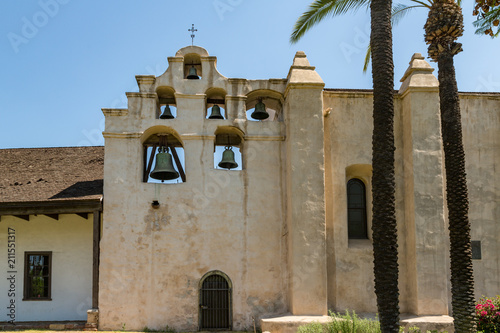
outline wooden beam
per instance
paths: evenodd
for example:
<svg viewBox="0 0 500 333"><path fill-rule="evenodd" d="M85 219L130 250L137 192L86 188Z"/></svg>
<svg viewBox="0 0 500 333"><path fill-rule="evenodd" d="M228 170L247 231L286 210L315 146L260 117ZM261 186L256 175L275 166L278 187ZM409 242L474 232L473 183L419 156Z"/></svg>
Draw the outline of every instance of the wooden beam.
<svg viewBox="0 0 500 333"><path fill-rule="evenodd" d="M55 220L59 220L59 214L42 214L44 215Z"/></svg>
<svg viewBox="0 0 500 333"><path fill-rule="evenodd" d="M186 181L186 176L184 172L183 168L180 162L180 160L177 154L175 147L171 147L170 149L174 158L174 160L178 169L180 175L183 182L185 183Z"/></svg>
<svg viewBox="0 0 500 333"><path fill-rule="evenodd" d="M99 273L100 251L100 244L99 246L100 241L101 221L101 215L100 211L94 211L93 214L93 258L92 281L92 309L98 309L99 301L98 303L99 287Z"/></svg>
<svg viewBox="0 0 500 333"><path fill-rule="evenodd" d="M24 220L29 221L29 215L13 215L16 217Z"/></svg>
<svg viewBox="0 0 500 333"><path fill-rule="evenodd" d="M153 144L149 161L146 169L143 176L143 182L147 182L150 174L153 162L153 161L157 147L157 144ZM146 150L147 152L147 148L146 146Z"/></svg>
<svg viewBox="0 0 500 333"><path fill-rule="evenodd" d="M81 217L86 220L88 219L88 215L90 214L87 213L77 213L75 214Z"/></svg>
<svg viewBox="0 0 500 333"><path fill-rule="evenodd" d="M5 215L22 216L40 214L65 214L88 213L97 210L102 211L102 205L101 198L88 200L49 201L41 202L0 202L0 215Z"/></svg>
<svg viewBox="0 0 500 333"><path fill-rule="evenodd" d="M221 105L225 105L225 100L223 99L209 99L211 98L207 99L207 104L216 104L220 106Z"/></svg>
<svg viewBox="0 0 500 333"><path fill-rule="evenodd" d="M143 145L143 160L142 158L143 164L143 182L147 182L147 177L146 179L147 172L146 174L147 166L146 162L147 160L147 155L148 149L147 145Z"/></svg>
<svg viewBox="0 0 500 333"><path fill-rule="evenodd" d="M172 105L174 106L176 105L175 98L159 98L159 104L163 105L166 104Z"/></svg>

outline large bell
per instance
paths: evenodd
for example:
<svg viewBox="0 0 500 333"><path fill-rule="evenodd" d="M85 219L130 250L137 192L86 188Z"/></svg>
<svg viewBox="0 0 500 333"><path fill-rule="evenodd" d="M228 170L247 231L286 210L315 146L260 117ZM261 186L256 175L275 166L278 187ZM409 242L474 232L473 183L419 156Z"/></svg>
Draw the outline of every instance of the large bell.
<svg viewBox="0 0 500 333"><path fill-rule="evenodd" d="M197 75L197 71L195 67L193 66L192 66L189 71L187 78L188 79L199 79L199 76Z"/></svg>
<svg viewBox="0 0 500 333"><path fill-rule="evenodd" d="M255 106L255 110L252 112L251 116L253 119L260 120L268 119L269 115L266 110L265 104L261 101L259 101Z"/></svg>
<svg viewBox="0 0 500 333"><path fill-rule="evenodd" d="M233 169L238 167L238 164L235 162L234 153L231 146L229 146L225 148L225 149L222 156L222 159L218 165L220 168L229 169Z"/></svg>
<svg viewBox="0 0 500 333"><path fill-rule="evenodd" d="M162 115L161 114L160 119L174 119L174 117L171 112L169 105L166 105Z"/></svg>
<svg viewBox="0 0 500 333"><path fill-rule="evenodd" d="M160 148L159 152L156 156L156 162L154 170L151 172L150 177L162 181L175 179L179 177L179 174L174 168L171 154L169 153L167 148Z"/></svg>
<svg viewBox="0 0 500 333"><path fill-rule="evenodd" d="M218 105L214 105L211 110L211 114L208 119L224 119L224 118L221 114L220 107Z"/></svg>

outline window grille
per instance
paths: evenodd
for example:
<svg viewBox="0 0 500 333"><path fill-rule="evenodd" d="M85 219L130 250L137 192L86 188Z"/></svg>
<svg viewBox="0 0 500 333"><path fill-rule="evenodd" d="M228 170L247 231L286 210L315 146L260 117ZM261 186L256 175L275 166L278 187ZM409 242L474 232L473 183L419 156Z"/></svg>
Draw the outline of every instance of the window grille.
<svg viewBox="0 0 500 333"><path fill-rule="evenodd" d="M200 330L231 330L232 323L231 316L231 287L225 277L216 273L212 273L203 280L200 291Z"/></svg>

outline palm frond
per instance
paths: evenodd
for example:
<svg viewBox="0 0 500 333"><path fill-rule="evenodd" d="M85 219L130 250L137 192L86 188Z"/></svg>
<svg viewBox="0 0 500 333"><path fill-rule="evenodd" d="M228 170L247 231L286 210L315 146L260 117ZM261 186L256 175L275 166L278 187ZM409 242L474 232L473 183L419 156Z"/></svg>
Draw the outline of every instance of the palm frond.
<svg viewBox="0 0 500 333"><path fill-rule="evenodd" d="M314 0L309 6L306 12L303 13L296 22L289 40L292 44L297 42L308 31L314 26L323 20L327 16L338 16L346 13L350 11L354 12L360 8L369 5L370 0Z"/></svg>
<svg viewBox="0 0 500 333"><path fill-rule="evenodd" d="M410 1L419 5L416 6L421 5L418 7L424 7L429 9L431 8L433 4L433 0L427 0L427 2L419 0L410 0ZM428 1L429 3L429 4L427 3Z"/></svg>
<svg viewBox="0 0 500 333"><path fill-rule="evenodd" d="M500 7L498 7L494 9L489 11L488 13L484 14L484 17L480 18L473 22L473 26L477 28L475 32L475 34L484 35L487 30L492 29L493 31L494 27L493 22L497 20L500 20ZM500 33L500 26L496 26L497 31L498 32L494 33L492 37L497 37Z"/></svg>
<svg viewBox="0 0 500 333"><path fill-rule="evenodd" d="M421 4L410 6L403 4L399 3L394 5L393 5L391 18L391 22L393 27L398 24L400 20L406 16L412 9L417 8L423 8L427 7Z"/></svg>
<svg viewBox="0 0 500 333"><path fill-rule="evenodd" d="M369 44L367 48L367 50L364 61L363 73L366 73L371 59L371 45Z"/></svg>

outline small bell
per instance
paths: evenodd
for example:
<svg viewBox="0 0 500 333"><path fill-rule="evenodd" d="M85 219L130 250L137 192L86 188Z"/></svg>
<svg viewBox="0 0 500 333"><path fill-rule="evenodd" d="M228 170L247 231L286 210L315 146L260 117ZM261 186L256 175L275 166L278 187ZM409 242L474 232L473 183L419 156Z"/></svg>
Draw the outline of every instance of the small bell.
<svg viewBox="0 0 500 333"><path fill-rule="evenodd" d="M195 67L194 68L194 64L190 69L188 74L187 79L199 79L199 76L197 75L197 71Z"/></svg>
<svg viewBox="0 0 500 333"><path fill-rule="evenodd" d="M168 151L169 148L161 147L158 152L156 156L156 162L154 170L151 172L150 177L164 182L164 180L170 180L178 178L179 174L174 168L171 155Z"/></svg>
<svg viewBox="0 0 500 333"><path fill-rule="evenodd" d="M218 105L214 105L211 110L211 114L208 119L224 119L224 118L221 114L220 107Z"/></svg>
<svg viewBox="0 0 500 333"><path fill-rule="evenodd" d="M269 115L266 110L265 104L261 101L263 100L259 100L259 102L255 105L255 109L252 113L251 116L253 119L260 120L264 120L268 118L270 116Z"/></svg>
<svg viewBox="0 0 500 333"><path fill-rule="evenodd" d="M171 112L169 105L167 104L165 107L165 108L162 115L161 114L160 119L174 119L174 117Z"/></svg>
<svg viewBox="0 0 500 333"><path fill-rule="evenodd" d="M234 153L231 146L226 146L222 156L222 159L218 165L220 168L229 169L233 169L238 167L238 165L235 161Z"/></svg>

